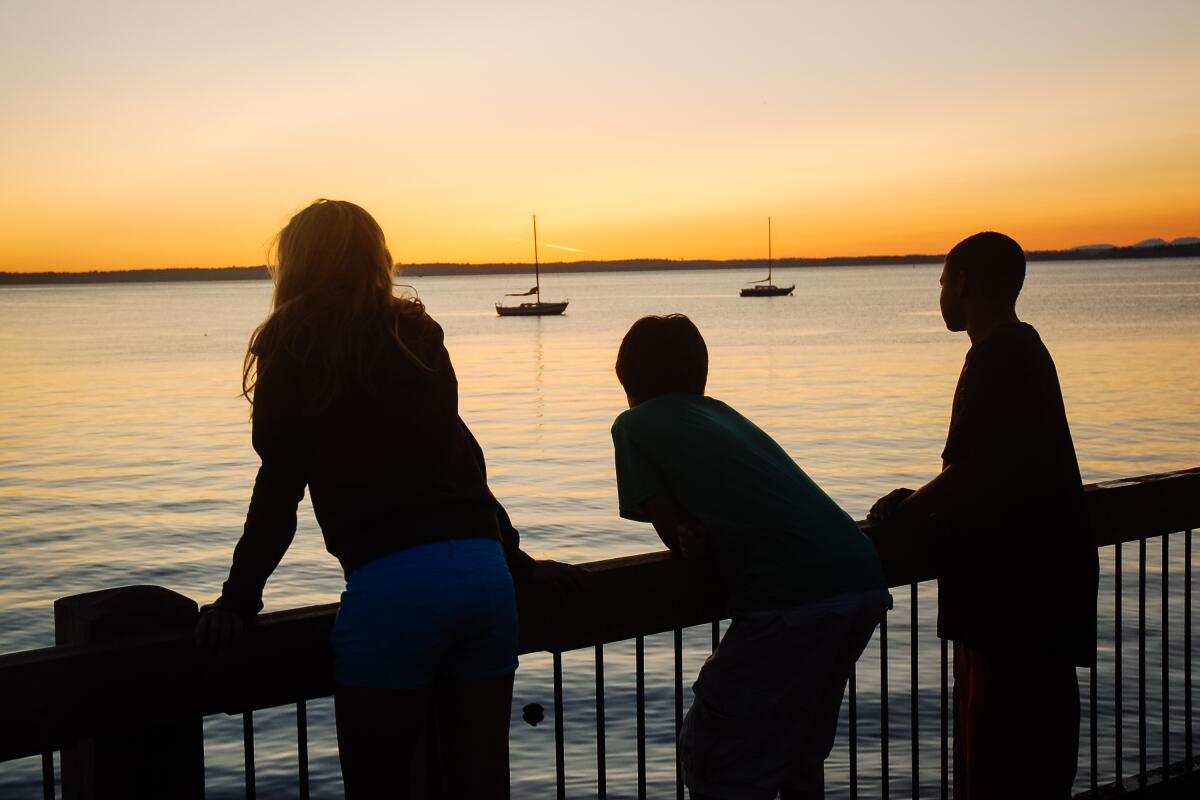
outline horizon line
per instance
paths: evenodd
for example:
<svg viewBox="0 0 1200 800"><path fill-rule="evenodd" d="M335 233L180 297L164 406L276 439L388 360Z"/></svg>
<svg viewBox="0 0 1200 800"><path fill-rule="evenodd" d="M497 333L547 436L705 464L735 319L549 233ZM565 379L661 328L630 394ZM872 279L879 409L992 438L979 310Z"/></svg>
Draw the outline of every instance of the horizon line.
<svg viewBox="0 0 1200 800"><path fill-rule="evenodd" d="M220 280L223 276L235 280L267 280L268 264L246 266L232 265L217 267L154 267L76 271L0 272L0 285L132 282ZM541 263L541 269L563 274L574 271L594 273L732 269L766 265L767 258L737 259L683 259L646 258L638 259L558 261ZM1028 261L1100 261L1200 257L1200 241L1176 244L1087 247L1064 250L1025 250ZM809 257L787 257L773 260L782 268L897 267L935 264L944 261L944 254L903 254L899 255ZM451 276L513 274L533 269L533 262L436 262L408 263L393 264L396 279Z"/></svg>
<svg viewBox="0 0 1200 800"><path fill-rule="evenodd" d="M269 264L235 265L217 266L184 266L108 267L73 270L1 271L0 276L55 276L109 274L143 272L164 272L266 269ZM1026 256L1072 254L1094 259L1096 255L1114 251L1144 250L1149 251L1171 248L1192 248L1200 246L1200 237L1185 236L1152 244L1143 244L1146 240L1131 245L1089 244L1059 249L1025 250ZM897 253L823 256L783 256L770 259L777 263L786 262L816 264L823 262L843 262L834 266L852 262L856 265L869 265L874 258L882 265L891 265L898 261L921 259L944 259L946 253ZM609 264L652 263L675 264L719 264L766 263L768 258L758 257L721 259L717 258L636 257L617 259L581 259L570 261L542 261L542 266L566 266L580 264ZM429 267L443 267L476 268L534 266L532 261L493 261L477 262L443 261L406 262L398 261L393 264L393 269Z"/></svg>

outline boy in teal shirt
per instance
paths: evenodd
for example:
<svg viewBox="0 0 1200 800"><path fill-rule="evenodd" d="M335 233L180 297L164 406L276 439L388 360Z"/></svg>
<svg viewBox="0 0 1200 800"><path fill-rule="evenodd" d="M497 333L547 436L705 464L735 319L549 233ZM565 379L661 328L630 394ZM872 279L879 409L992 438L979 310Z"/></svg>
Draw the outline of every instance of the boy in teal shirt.
<svg viewBox="0 0 1200 800"><path fill-rule="evenodd" d="M627 519L652 523L668 549L687 558L704 551L713 558L727 593L733 623L693 685L695 700L685 718L678 743L686 782L693 798L799 798L823 796L823 762L832 748L842 698L850 671L890 603L878 555L853 520L832 501L769 436L729 406L704 395L708 364L707 348L696 326L684 315L642 318L631 327L620 347L615 369L631 406L613 424L620 514Z"/></svg>

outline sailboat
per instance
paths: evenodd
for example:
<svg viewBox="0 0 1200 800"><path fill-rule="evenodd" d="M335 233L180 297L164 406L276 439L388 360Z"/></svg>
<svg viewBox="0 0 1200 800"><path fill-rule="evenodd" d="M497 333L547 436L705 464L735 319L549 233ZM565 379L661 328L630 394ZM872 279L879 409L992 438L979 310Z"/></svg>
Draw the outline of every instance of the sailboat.
<svg viewBox="0 0 1200 800"><path fill-rule="evenodd" d="M740 292L740 297L760 297L783 296L791 295L795 288L794 284L786 287L776 286L772 283L772 266L773 262L771 248L771 218L769 215L768 220L768 278L753 282L754 285L744 287Z"/></svg>
<svg viewBox="0 0 1200 800"><path fill-rule="evenodd" d="M526 292L506 294L505 297L523 297L534 296L536 300L528 302L522 302L516 305L503 305L500 301L495 304L497 314L501 316L530 316L559 315L564 312L570 300L555 302L542 302L540 296L540 268L538 256L536 215L531 215L533 222L533 237L535 264L535 286Z"/></svg>

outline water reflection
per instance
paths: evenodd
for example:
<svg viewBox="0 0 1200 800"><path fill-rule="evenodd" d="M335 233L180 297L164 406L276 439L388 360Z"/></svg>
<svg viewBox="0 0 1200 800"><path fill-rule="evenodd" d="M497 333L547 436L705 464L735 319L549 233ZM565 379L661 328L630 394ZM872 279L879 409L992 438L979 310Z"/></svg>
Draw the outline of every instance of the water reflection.
<svg viewBox="0 0 1200 800"><path fill-rule="evenodd" d="M910 269L854 268L795 272L796 297L758 305L731 295L751 272L562 275L563 292L574 298L566 317L500 321L488 305L505 278L443 278L412 281L443 328L459 375L462 414L485 448L493 487L533 552L574 562L658 549L652 531L617 518L609 426L626 402L612 371L617 347L628 325L644 314L683 311L701 326L711 353L710 391L760 423L848 511L859 518L883 491L921 480L937 467L965 342L936 324L937 266ZM51 603L58 596L129 583L157 583L205 601L217 593L241 527L257 462L250 446L247 407L237 393L246 338L270 305L267 282L0 289L0 650L16 650L52 643ZM1039 328L1056 360L1085 481L1196 466L1200 461L1200 371L1191 368L1200 338L1200 301L1193 292L1141 291L1155 284L1200 285L1200 261L1032 264L1019 312ZM296 542L266 589L267 609L333 601L342 587L340 571L325 549L306 501ZM573 795L593 791L591 653L568 654L567 731ZM606 649L610 695L610 789L624 793L631 783L632 644ZM647 643L651 676L651 784L662 795L673 780L670 635ZM546 730L514 727L514 772L535 797L548 785ZM235 790L240 781L239 727L230 742L214 738L208 760L214 795ZM932 583L919 589L921 673L935 683L934 590ZM518 675L518 701L547 704L548 658L529 657ZM279 760L278 781L294 753L293 732L282 722L260 732L260 758ZM907 675L897 668L893 674L893 756L903 760ZM314 770L337 773L331 736L313 734ZM684 671L694 675L707 646L703 630L689 646ZM877 647L864 657L860 675L878 669ZM891 643L894 657L906 658L908 645L900 632ZM9 769L0 770L0 795L21 797L9 789ZM847 764L844 747L830 761L831 775ZM1111 587L1102 589L1102 614L1111 614ZM900 597L896 615L906 619L908 598Z"/></svg>

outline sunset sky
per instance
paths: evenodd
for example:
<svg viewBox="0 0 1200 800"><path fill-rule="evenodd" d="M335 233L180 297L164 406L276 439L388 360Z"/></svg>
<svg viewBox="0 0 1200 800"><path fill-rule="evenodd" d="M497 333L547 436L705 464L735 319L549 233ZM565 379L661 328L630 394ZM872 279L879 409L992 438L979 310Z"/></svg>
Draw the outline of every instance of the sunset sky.
<svg viewBox="0 0 1200 800"><path fill-rule="evenodd" d="M263 264L269 240L291 213L319 196L353 200L377 215L398 261L526 261L529 212L538 213L544 260L764 257L766 217L773 215L777 257L942 252L964 235L986 227L1010 232L1029 249L1200 235L1200 1L1055 2L480 2L49 2L0 0L0 271L26 271Z"/></svg>

